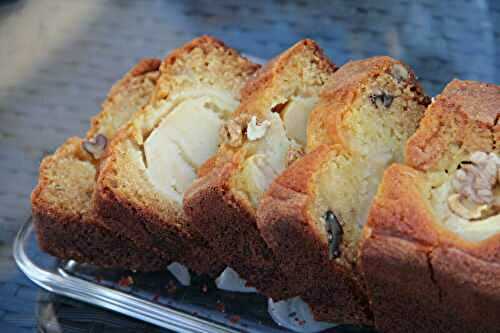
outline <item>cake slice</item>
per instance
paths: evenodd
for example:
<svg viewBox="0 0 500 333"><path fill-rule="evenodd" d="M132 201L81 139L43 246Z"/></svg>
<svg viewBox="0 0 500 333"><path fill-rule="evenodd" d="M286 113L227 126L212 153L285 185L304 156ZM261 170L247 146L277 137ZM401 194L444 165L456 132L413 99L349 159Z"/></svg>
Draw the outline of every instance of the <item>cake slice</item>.
<svg viewBox="0 0 500 333"><path fill-rule="evenodd" d="M125 268L145 271L165 269L169 262L168 256L161 256L142 250L128 239L110 231L94 212L91 199L101 159L108 141L113 137L118 129L137 111L146 105L152 95L159 73L160 59L144 59L136 65L118 82L113 86L102 106L102 111L93 118L85 139L74 137L69 139L53 154L45 158L41 163L38 183L31 196L33 219L40 248L44 251L63 260L75 260L81 263L91 263L102 267Z"/></svg>
<svg viewBox="0 0 500 333"><path fill-rule="evenodd" d="M406 165L395 164L386 171L370 212L368 222L364 230L360 256L362 269L369 293L377 327L382 332L496 332L500 327L500 187L500 86L478 82L453 80L428 108L419 128L408 142L406 149Z"/></svg>
<svg viewBox="0 0 500 333"><path fill-rule="evenodd" d="M375 57L364 60L348 62L334 74L311 115L308 130L308 148L311 152L297 161L274 181L265 195L258 210L257 224L262 235L280 263L280 267L291 283L306 291L301 297L310 305L316 319L338 323L370 324L371 316L363 282L357 270L358 243L367 217L369 207L384 169L394 161L403 161L404 144L410 135L414 133L428 101L410 69L400 62L388 57Z"/></svg>
<svg viewBox="0 0 500 333"><path fill-rule="evenodd" d="M99 215L108 220L107 226L115 232L133 240L138 246L173 255L174 259L198 273L218 274L224 267L212 253L209 243L194 229L182 209L182 199L184 191L196 177L196 171L219 147L219 128L238 106L242 86L258 67L221 42L211 37L203 36L192 41L174 51L164 59L160 69L161 73L152 102L140 112L136 114L111 142L107 155L101 166L96 194L94 199Z"/></svg>
<svg viewBox="0 0 500 333"><path fill-rule="evenodd" d="M220 133L224 141L216 156L209 160L200 170L201 178L195 181L185 194L184 201L185 212L191 219L193 224L214 247L222 260L236 271L247 283L273 299L279 299L295 296L289 292L295 290L281 274L269 248L261 237L256 225L256 212L261 197L268 186L280 173L302 153L306 142L306 131L308 115L316 103L320 92L335 70L335 66L329 61L315 42L311 40L302 40L267 64L244 88L241 105Z"/></svg>

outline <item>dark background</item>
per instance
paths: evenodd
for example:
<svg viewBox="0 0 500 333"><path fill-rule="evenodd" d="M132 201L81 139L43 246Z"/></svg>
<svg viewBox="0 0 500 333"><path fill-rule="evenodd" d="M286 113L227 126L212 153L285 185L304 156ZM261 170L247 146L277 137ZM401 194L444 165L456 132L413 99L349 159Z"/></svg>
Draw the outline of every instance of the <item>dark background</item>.
<svg viewBox="0 0 500 333"><path fill-rule="evenodd" d="M163 57L168 51L201 34L212 34L245 53L264 58L272 57L298 40L307 37L316 39L338 66L349 60L384 54L403 60L413 67L429 94L436 95L451 78L469 79L500 83L500 1L491 0L457 1L258 1L154 1L0 0L0 332L21 332L38 330L44 332L164 332L157 328L81 303L41 291L18 271L11 256L12 240L19 227L30 215L29 193L36 183L38 164L43 155L52 151L69 136L83 134L88 126L89 117L96 113L110 86L140 58L148 56Z"/></svg>

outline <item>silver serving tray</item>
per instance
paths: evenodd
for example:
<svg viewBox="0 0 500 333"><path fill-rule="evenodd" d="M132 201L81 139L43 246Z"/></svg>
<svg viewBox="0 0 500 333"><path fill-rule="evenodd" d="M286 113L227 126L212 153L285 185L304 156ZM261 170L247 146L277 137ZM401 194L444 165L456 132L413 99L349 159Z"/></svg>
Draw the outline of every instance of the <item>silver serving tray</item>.
<svg viewBox="0 0 500 333"><path fill-rule="evenodd" d="M290 332L275 323L268 313L266 297L253 293L242 293L222 291L216 288L213 280L206 277L192 276L190 287L184 287L167 271L155 273L141 273L128 271L104 269L71 261L61 261L41 251L38 246L32 222L30 218L21 228L15 240L13 252L15 260L20 269L37 285L49 291L111 310L143 321L179 332ZM337 326L329 332L345 333L350 332L367 332L369 331L347 326Z"/></svg>

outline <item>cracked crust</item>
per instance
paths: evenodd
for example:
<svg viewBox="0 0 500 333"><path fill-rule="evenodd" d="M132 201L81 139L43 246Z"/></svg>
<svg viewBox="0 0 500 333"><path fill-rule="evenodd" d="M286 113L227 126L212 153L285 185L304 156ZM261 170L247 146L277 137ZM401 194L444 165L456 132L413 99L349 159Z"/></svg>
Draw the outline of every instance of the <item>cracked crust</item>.
<svg viewBox="0 0 500 333"><path fill-rule="evenodd" d="M177 260L198 273L219 274L224 267L214 254L208 242L193 228L190 220L184 215L181 205L170 197L154 188L146 173L146 161L143 145L145 140L160 122L166 112L156 107L167 100L172 96L179 95L190 90L215 89L226 92L238 101L242 85L259 67L241 56L235 51L212 37L202 36L175 50L164 59L160 69L161 73L152 102L132 118L127 125L111 142L99 176L96 194L94 198L99 214L108 219L108 226L114 231L132 239L139 246L170 254Z"/></svg>
<svg viewBox="0 0 500 333"><path fill-rule="evenodd" d="M409 141L407 147L407 162L410 166L396 164L387 169L370 212L368 224L365 228L360 253L362 270L366 280L378 330L390 332L420 332L424 331L443 332L494 332L500 327L500 320L497 314L500 307L500 233L494 234L480 241L467 241L441 223L429 199L433 184L433 175L439 172L450 172L457 162L475 151L498 152L497 140L499 131L498 118L500 111L500 86L476 82L455 80L449 84L428 109L419 129ZM402 318L414 318L403 322Z"/></svg>
<svg viewBox="0 0 500 333"><path fill-rule="evenodd" d="M32 194L32 211L39 244L41 249L56 257L66 260L72 259L82 263L92 263L103 267L122 268L147 271L164 269L169 262L169 258L145 251L124 237L118 236L107 228L99 216L94 212L91 199L100 162L82 148L84 139L74 137L69 139L53 154L45 158L41 163L38 183ZM117 129L129 118L131 114L141 108L150 98L157 78L160 61L156 59L143 59L135 66L119 81L111 89L100 113L92 119L91 126L87 134L87 139L91 139L97 134L102 134L109 138L113 136Z"/></svg>
<svg viewBox="0 0 500 333"><path fill-rule="evenodd" d="M236 183L247 157L251 155L252 143L246 142L241 146L236 148L229 145L222 145L215 157L208 161L198 172L203 176L194 183L184 196L184 209L200 232L213 243L219 256L252 286L267 296L277 300L296 296L297 289L281 273L271 251L261 236L256 224L256 209L251 202L246 188L239 187ZM259 71L255 77L246 84L242 91L242 101L233 118L255 116L260 121L269 117L268 113L276 106L286 102L299 91L307 96L317 95L336 68L325 56L317 44L311 40L302 40L270 62Z"/></svg>

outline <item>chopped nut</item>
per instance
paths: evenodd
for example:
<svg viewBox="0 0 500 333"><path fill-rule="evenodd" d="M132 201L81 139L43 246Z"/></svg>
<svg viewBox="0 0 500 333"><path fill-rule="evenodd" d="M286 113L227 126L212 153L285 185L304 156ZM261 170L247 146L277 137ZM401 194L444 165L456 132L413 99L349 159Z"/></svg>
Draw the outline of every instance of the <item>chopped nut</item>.
<svg viewBox="0 0 500 333"><path fill-rule="evenodd" d="M334 213L329 209L325 214L324 218L325 222L325 227L327 232L328 242L328 253L329 259L333 259L339 257L341 253L340 249L340 245L342 241L343 230L341 225L338 219Z"/></svg>
<svg viewBox="0 0 500 333"><path fill-rule="evenodd" d="M394 99L394 96L388 94L384 92L379 90L375 90L369 97L370 100L373 105L377 108L382 108L382 106L386 108L387 108L391 106Z"/></svg>
<svg viewBox="0 0 500 333"><path fill-rule="evenodd" d="M463 199L461 195L457 193L448 196L448 205L451 211L457 215L468 220L476 220L484 218L489 209L489 205L469 205L473 207L466 207L465 203L461 201Z"/></svg>
<svg viewBox="0 0 500 333"><path fill-rule="evenodd" d="M500 206L500 199L498 196L498 190L494 189L499 183L500 163L500 159L495 153L475 152L470 155L470 161L462 161L451 183L453 192L448 199L448 206L452 212L461 217L470 220L474 220L483 219L498 213Z"/></svg>
<svg viewBox="0 0 500 333"><path fill-rule="evenodd" d="M453 188L456 192L478 204L491 204L493 200L493 189L498 181L498 170L500 167L500 159L493 153L476 152L471 154L470 161L472 163L461 163L461 168L456 173L452 182Z"/></svg>
<svg viewBox="0 0 500 333"><path fill-rule="evenodd" d="M234 120L229 120L222 126L220 130L220 134L221 142L227 143L230 147L237 147L243 144L243 133L241 125Z"/></svg>
<svg viewBox="0 0 500 333"><path fill-rule="evenodd" d="M287 166L291 165L294 162L300 158L304 156L305 153L303 147L297 143L293 140L292 139L290 147L287 153Z"/></svg>
<svg viewBox="0 0 500 333"><path fill-rule="evenodd" d="M394 78L399 82L405 81L407 80L409 75L408 71L405 66L404 66L400 64L395 64L391 69L391 73Z"/></svg>
<svg viewBox="0 0 500 333"><path fill-rule="evenodd" d="M257 124L257 121L256 116L252 116L252 117L247 127L247 137L249 141L255 141L265 136L266 133L268 128L271 124L269 120L264 120L261 124Z"/></svg>
<svg viewBox="0 0 500 333"><path fill-rule="evenodd" d="M107 145L107 137L102 134L98 134L97 136L91 139L83 141L82 146L82 148L90 154L96 159L100 158L104 152Z"/></svg>

